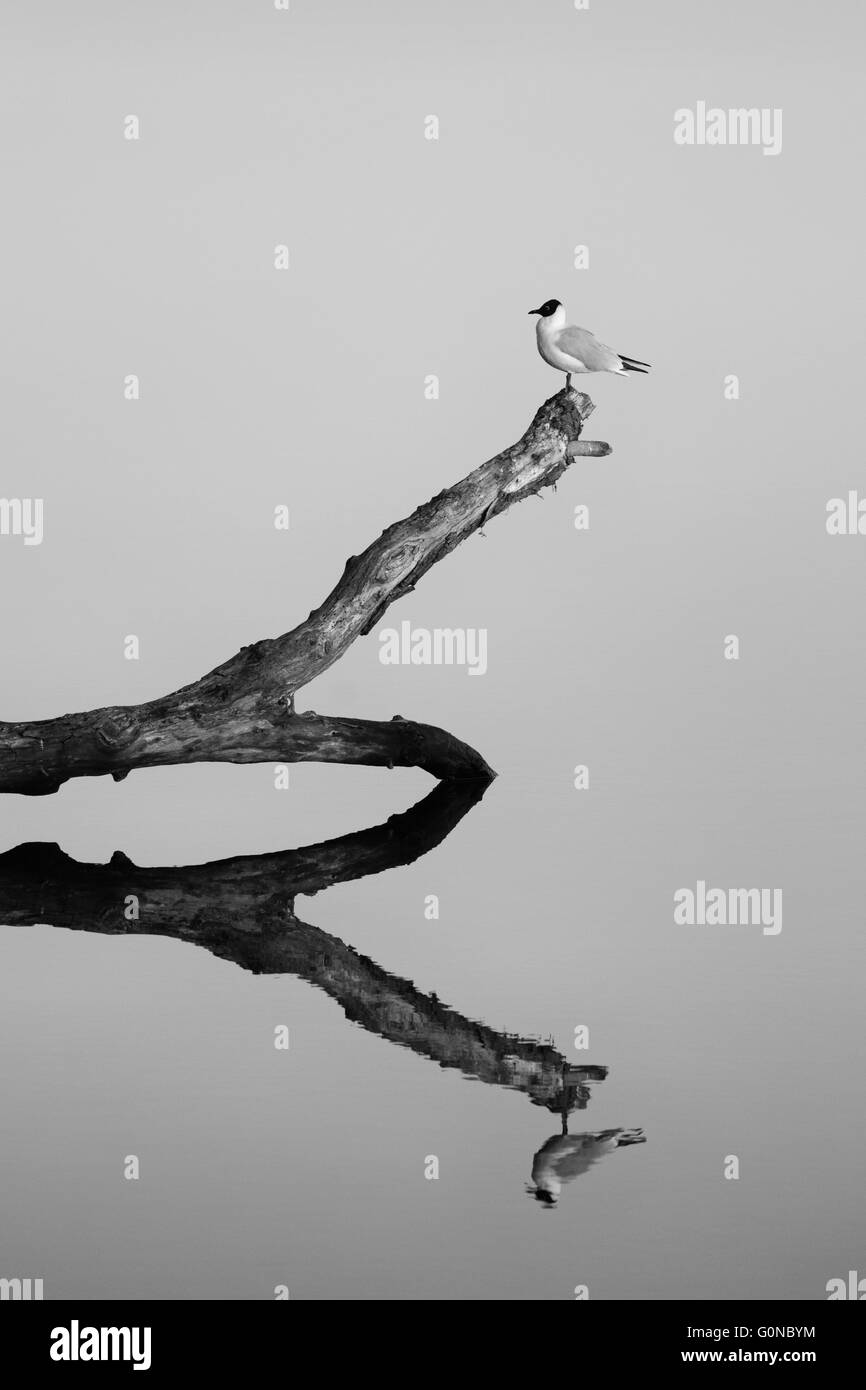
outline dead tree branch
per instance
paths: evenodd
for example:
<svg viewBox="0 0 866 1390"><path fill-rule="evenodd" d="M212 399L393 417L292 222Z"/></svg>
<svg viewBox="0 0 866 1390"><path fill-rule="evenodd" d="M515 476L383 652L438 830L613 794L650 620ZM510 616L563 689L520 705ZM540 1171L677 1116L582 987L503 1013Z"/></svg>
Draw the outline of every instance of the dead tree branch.
<svg viewBox="0 0 866 1390"><path fill-rule="evenodd" d="M493 774L479 754L444 731L397 718L386 723L294 712L294 694L336 662L359 636L369 633L394 601L413 590L426 571L495 516L557 481L575 456L601 456L611 451L606 444L579 441L583 423L595 407L587 396L572 390L559 392L540 408L522 439L384 531L361 555L350 557L336 587L302 624L283 636L254 643L194 683L164 697L136 706L116 706L39 721L0 723L0 791L36 795L54 793L68 778L109 774L119 781L135 768L205 761L314 761L421 767L437 777L489 778Z"/></svg>

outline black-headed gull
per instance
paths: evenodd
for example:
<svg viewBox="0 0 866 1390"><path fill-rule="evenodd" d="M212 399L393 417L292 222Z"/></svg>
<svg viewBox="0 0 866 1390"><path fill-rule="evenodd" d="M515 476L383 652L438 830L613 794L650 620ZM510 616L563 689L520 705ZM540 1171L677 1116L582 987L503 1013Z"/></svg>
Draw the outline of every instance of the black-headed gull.
<svg viewBox="0 0 866 1390"><path fill-rule="evenodd" d="M566 323L566 314L561 302L551 298L529 314L539 315L536 330L538 350L543 360L556 369L565 372L567 377L566 388L570 388L571 374L607 372L623 375L633 372L647 373L650 364L619 354L601 342L588 330Z"/></svg>
<svg viewBox="0 0 866 1390"><path fill-rule="evenodd" d="M600 1158L615 1151L619 1147L647 1142L642 1128L616 1129L572 1135L565 1134L554 1136L545 1142L533 1158L532 1181L527 1190L539 1201L551 1206L555 1205L565 1185L584 1173Z"/></svg>

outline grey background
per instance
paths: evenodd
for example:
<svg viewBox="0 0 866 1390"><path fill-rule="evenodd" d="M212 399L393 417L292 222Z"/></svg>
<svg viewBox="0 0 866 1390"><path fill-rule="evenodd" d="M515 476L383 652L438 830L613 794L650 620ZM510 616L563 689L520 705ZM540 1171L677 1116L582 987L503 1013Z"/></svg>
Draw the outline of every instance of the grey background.
<svg viewBox="0 0 866 1390"><path fill-rule="evenodd" d="M468 1082L349 1024L330 1000L293 978L257 979L178 942L1 928L2 1275L44 1277L46 1297L268 1298L280 1282L297 1298L569 1298L579 1282L596 1298L823 1298L826 1280L863 1267L863 539L826 536L825 502L861 485L863 85L855 68L864 25L856 3L604 3L344 3L106 3L3 6L3 495L45 497L44 545L0 537L3 719L31 718L154 697L195 678L249 641L288 630L325 596L346 560L388 523L517 437L560 380L537 357L528 309L550 295L612 346L655 364L650 379L588 379L597 410L588 435L612 441L612 458L582 461L542 503L526 502L436 568L382 623L488 628L489 673L380 666L376 636L360 642L298 701L324 712L433 721L479 747L501 777L441 849L415 865L299 902L299 913L473 1018L568 1047L576 1023L592 1027L590 1060L612 1067L583 1118L587 1128L645 1125L649 1143L606 1158L545 1213L524 1192L533 1153L558 1125L519 1095ZM0 800L0 846L53 839L77 859L104 861L118 848L141 864L186 863L303 844L380 821L424 794L423 773L304 766L281 793L265 766L191 766L66 785L55 798ZM783 150L675 147L673 111L698 102L784 108ZM701 877L716 885L782 887L784 929L675 927L671 894ZM291 1026L292 1051L273 1051L274 1024ZM123 1181L124 1154L141 1156L142 1181ZM125 634L141 637L141 662L122 660ZM576 762L590 765L590 791L571 789ZM590 505L590 532L573 531L575 503ZM739 634L740 663L722 660L725 634ZM291 270L273 271L273 246L290 245ZM122 399L128 372L141 375L141 401ZM288 535L271 526L279 502L292 508ZM141 117L141 141L121 137L126 114ZM723 1181L727 1153L740 1155L741 1181ZM575 244L590 245L590 270L572 269ZM741 400L723 400L725 374L740 376ZM426 923L422 899L436 892L443 915ZM441 376L441 400L424 400L426 374ZM440 1156L440 1181L422 1177L428 1153ZM422 138L433 112L442 138Z"/></svg>

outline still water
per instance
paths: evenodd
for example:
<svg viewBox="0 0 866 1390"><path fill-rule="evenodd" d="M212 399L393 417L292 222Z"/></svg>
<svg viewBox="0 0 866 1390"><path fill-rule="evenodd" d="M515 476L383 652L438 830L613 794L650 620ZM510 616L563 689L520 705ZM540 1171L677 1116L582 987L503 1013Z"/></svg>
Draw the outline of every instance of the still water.
<svg viewBox="0 0 866 1390"><path fill-rule="evenodd" d="M580 1285L594 1298L822 1298L827 1279L856 1265L862 1171L846 1015L856 994L808 906L810 813L779 805L775 830L785 851L788 915L777 939L754 927L684 928L673 923L673 892L700 857L709 816L715 842L741 846L737 810L743 787L700 823L630 783L624 768L612 789L577 795L569 781L507 769L489 787L437 787L421 773L299 766L282 801L270 768L203 767L144 773L120 814L136 853L112 852L114 784L70 787L53 823L66 823L65 846L30 842L0 859L2 1046L4 1272L44 1278L46 1297L268 1299L283 1284L293 1299L572 1299ZM230 855L231 842L268 844L264 852ZM847 825L840 821L833 853L844 856ZM739 1158L739 1179L724 1178L731 1155ZM138 1180L123 1176L131 1155L139 1160Z"/></svg>

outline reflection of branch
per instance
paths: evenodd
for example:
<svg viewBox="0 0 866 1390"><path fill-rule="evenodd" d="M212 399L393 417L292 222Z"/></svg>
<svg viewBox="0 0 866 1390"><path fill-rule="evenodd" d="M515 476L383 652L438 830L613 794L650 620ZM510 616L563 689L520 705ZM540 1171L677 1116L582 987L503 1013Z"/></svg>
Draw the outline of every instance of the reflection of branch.
<svg viewBox="0 0 866 1390"><path fill-rule="evenodd" d="M312 895L334 884L412 862L441 842L486 791L485 782L441 783L419 804L379 826L306 848L185 867L140 868L119 852L106 865L78 864L53 844L24 844L0 856L0 921L14 926L44 923L75 930L114 934L152 934L176 938L199 946L256 974L290 973L305 978L335 998L348 1017L370 1031L481 1080L527 1091L535 1102L556 1110L586 1105L588 1082L604 1078L606 1067L584 1068L564 1079L564 1058L553 1046L495 1031L452 1012L434 995L423 995L408 981L395 977L338 939L295 917L295 894ZM131 897L137 898L138 920L126 920L123 910Z"/></svg>
<svg viewBox="0 0 866 1390"><path fill-rule="evenodd" d="M421 766L438 777L489 777L490 770L478 754L440 730L404 721L384 723L294 713L294 694L337 661L359 636L369 633L394 601L410 592L430 568L495 516L556 481L576 456L608 454L609 445L578 440L584 422L594 407L588 396L566 389L545 402L520 440L386 530L361 555L350 557L339 581L324 602L290 633L253 643L196 682L162 698L137 706L109 707L36 722L0 723L0 790L35 795L54 793L68 778L109 774L119 780L135 768L203 761L321 761Z"/></svg>
<svg viewBox="0 0 866 1390"><path fill-rule="evenodd" d="M312 895L337 882L354 879L412 862L440 843L484 794L488 784L484 782L442 782L417 805L379 826L303 848L182 867L139 867L118 851L106 865L77 863L54 844L24 844L0 856L0 919L15 925L47 921L70 929L168 935L213 948L207 934L216 926L229 931L228 942L249 943L254 954L237 962L254 971L257 931L292 916L296 894ZM139 921L126 921L122 913L127 895L139 898ZM226 958L236 959L231 948Z"/></svg>

